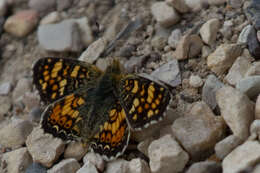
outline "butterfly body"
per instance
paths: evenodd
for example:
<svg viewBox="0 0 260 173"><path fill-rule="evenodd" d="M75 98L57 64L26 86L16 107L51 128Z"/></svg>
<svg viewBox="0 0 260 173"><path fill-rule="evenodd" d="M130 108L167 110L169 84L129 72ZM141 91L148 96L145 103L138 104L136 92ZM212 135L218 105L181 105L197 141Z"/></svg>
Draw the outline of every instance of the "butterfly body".
<svg viewBox="0 0 260 173"><path fill-rule="evenodd" d="M122 72L119 62L115 61L103 72L93 65L72 59L56 58L44 58L37 61L33 68L34 76L33 82L40 93L41 99L47 103L51 103L43 113L42 118L41 125L45 132L53 134L53 136L62 138L64 140L76 140L80 139L89 143L91 148L97 153L103 156L106 160L110 160L122 154L127 146L130 134L130 130L139 130L161 120L171 98L169 90L165 87L148 79L132 74L126 74Z"/></svg>

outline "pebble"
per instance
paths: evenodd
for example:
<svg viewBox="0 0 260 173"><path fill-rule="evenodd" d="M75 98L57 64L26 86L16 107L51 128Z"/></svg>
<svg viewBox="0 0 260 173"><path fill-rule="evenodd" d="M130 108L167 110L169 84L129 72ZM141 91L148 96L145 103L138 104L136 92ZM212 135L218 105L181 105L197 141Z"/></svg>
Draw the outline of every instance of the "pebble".
<svg viewBox="0 0 260 173"><path fill-rule="evenodd" d="M171 34L168 38L168 46L169 44L172 48L176 48L180 39L181 39L182 34L180 29L174 29L171 33Z"/></svg>
<svg viewBox="0 0 260 173"><path fill-rule="evenodd" d="M181 60L183 60L189 58L193 58L197 56L200 53L203 46L203 43L201 39L198 35L192 34L194 35L184 35L178 43L175 53L176 59Z"/></svg>
<svg viewBox="0 0 260 173"><path fill-rule="evenodd" d="M232 66L229 70L228 74L226 75L225 79L228 83L232 85L236 85L239 81L245 77L247 72L252 65L250 59L246 57L240 56L235 60L235 61Z"/></svg>
<svg viewBox="0 0 260 173"><path fill-rule="evenodd" d="M254 120L251 124L250 129L250 135L249 140L258 140L259 142L260 138L260 120L258 119Z"/></svg>
<svg viewBox="0 0 260 173"><path fill-rule="evenodd" d="M95 166L100 172L103 172L105 167L105 163L103 159L100 155L98 155L93 152L89 152L84 156L83 161L86 165L87 162L89 162Z"/></svg>
<svg viewBox="0 0 260 173"><path fill-rule="evenodd" d="M202 102L196 102L192 107L187 116L181 117L174 121L172 128L172 132L173 134L184 148L190 155L192 160L200 160L209 156L209 155L214 149L215 144L221 139L224 134L226 125L222 117L216 117L206 103Z"/></svg>
<svg viewBox="0 0 260 173"><path fill-rule="evenodd" d="M146 56L140 56L138 57L134 56L132 57L123 64L125 69L126 69L127 72L132 73L136 71L142 67L146 59Z"/></svg>
<svg viewBox="0 0 260 173"><path fill-rule="evenodd" d="M29 111L34 108L36 107L40 107L40 98L38 93L34 92L26 91L28 92L25 92L21 99L23 104L24 104L26 110Z"/></svg>
<svg viewBox="0 0 260 173"><path fill-rule="evenodd" d="M172 135L166 135L156 140L154 140L150 145L148 149L148 156L149 154L151 172L156 173L177 173L182 171L189 160L189 156L181 147L171 136Z"/></svg>
<svg viewBox="0 0 260 173"><path fill-rule="evenodd" d="M99 173L95 166L95 165L90 162L87 161L80 169L78 169L76 173Z"/></svg>
<svg viewBox="0 0 260 173"><path fill-rule="evenodd" d="M55 138L50 134L44 133L43 130L38 127L33 129L32 133L27 137L26 144L27 148L30 153L32 157L34 162L36 162L40 163L44 166L46 167L50 167L56 162L60 155L64 152L65 146L64 142L61 139Z"/></svg>
<svg viewBox="0 0 260 173"><path fill-rule="evenodd" d="M258 163L260 158L260 145L258 141L246 141L246 142L239 146L235 149L228 155L225 158L222 163L223 169L223 173L237 173Z"/></svg>
<svg viewBox="0 0 260 173"><path fill-rule="evenodd" d="M6 96L1 96L0 99L0 121L1 121L4 119L5 113L6 115L11 108L12 104L10 97Z"/></svg>
<svg viewBox="0 0 260 173"><path fill-rule="evenodd" d="M77 160L73 158L68 158L70 159L65 159L61 161L57 164L52 167L52 168L47 171L47 173L73 173L80 169L80 165L77 161Z"/></svg>
<svg viewBox="0 0 260 173"><path fill-rule="evenodd" d="M252 0L250 4L245 11L245 13L249 21L251 21L256 29L259 30L260 30L260 5L259 0Z"/></svg>
<svg viewBox="0 0 260 173"><path fill-rule="evenodd" d="M180 17L174 8L170 6L165 2L156 2L152 4L151 8L151 12L153 16L160 25L167 28L168 27L170 27L175 24L180 20Z"/></svg>
<svg viewBox="0 0 260 173"><path fill-rule="evenodd" d="M21 147L23 148L19 148L19 149L4 153L3 155L2 162L4 162L6 163L7 167L6 166L6 171L9 173L19 173L24 172L27 167L32 163L32 159L26 148L27 147ZM4 163L0 164L2 165Z"/></svg>
<svg viewBox="0 0 260 173"><path fill-rule="evenodd" d="M201 76L195 75L191 75L189 79L189 82L190 86L195 87L193 88L198 88L202 86L203 84L203 82L201 78L199 77Z"/></svg>
<svg viewBox="0 0 260 173"><path fill-rule="evenodd" d="M249 76L247 77L246 77L241 80L236 84L236 88L247 95L249 98L253 98L258 96L260 92L260 76Z"/></svg>
<svg viewBox="0 0 260 173"><path fill-rule="evenodd" d="M89 23L89 19L86 17L81 17L83 18L73 19L77 23L79 28L81 41L84 46L84 47L88 47L94 40L94 39L91 27Z"/></svg>
<svg viewBox="0 0 260 173"><path fill-rule="evenodd" d="M39 17L37 12L33 10L24 10L16 13L12 16L8 17L4 25L4 30L12 35L16 36L17 37L23 37L27 35L32 32L37 25Z"/></svg>
<svg viewBox="0 0 260 173"><path fill-rule="evenodd" d="M236 59L237 57L241 55L243 48L242 50L241 45L235 44L221 44L216 50L207 57L207 65L210 69L210 70L219 75L220 75L226 72L232 65Z"/></svg>
<svg viewBox="0 0 260 173"><path fill-rule="evenodd" d="M148 162L146 162L143 160L139 158L135 158L137 159L132 159L128 164L128 173L150 173L150 169L147 163Z"/></svg>
<svg viewBox="0 0 260 173"><path fill-rule="evenodd" d="M1 84L0 85L0 95L4 96L9 94L10 90L11 92L12 84L10 82L6 82Z"/></svg>
<svg viewBox="0 0 260 173"><path fill-rule="evenodd" d="M53 24L59 22L61 20L61 16L59 12L55 11L53 12L52 12L42 18L40 22L40 25L51 24Z"/></svg>
<svg viewBox="0 0 260 173"><path fill-rule="evenodd" d="M7 0L1 0L0 3L0 16L3 17L4 17L6 13L8 8L7 4Z"/></svg>
<svg viewBox="0 0 260 173"><path fill-rule="evenodd" d="M237 9L241 8L242 4L243 6L243 1L241 0L228 0L228 4L233 8Z"/></svg>
<svg viewBox="0 0 260 173"><path fill-rule="evenodd" d="M56 7L56 0L41 1L37 0L29 0L28 6L33 9L41 13L47 13L55 9Z"/></svg>
<svg viewBox="0 0 260 173"><path fill-rule="evenodd" d="M61 22L56 24L52 24L40 25L38 28L37 35L39 43L42 48L47 51L62 52L77 52L81 50L82 49L81 38L78 25L75 20L65 20Z"/></svg>
<svg viewBox="0 0 260 173"><path fill-rule="evenodd" d="M231 39L232 35L233 35L233 31L232 30L234 26L234 24L233 20L228 20L224 21L222 28L220 30L221 34L225 37L224 38L228 40Z"/></svg>
<svg viewBox="0 0 260 173"><path fill-rule="evenodd" d="M241 43L246 44L248 42L248 38L250 33L251 30L252 32L253 26L252 25L249 25L245 26L241 32L240 31L239 37L237 41L237 43Z"/></svg>
<svg viewBox="0 0 260 173"><path fill-rule="evenodd" d="M209 46L204 45L202 48L201 55L202 58L204 58L208 57L211 52L212 52Z"/></svg>
<svg viewBox="0 0 260 173"><path fill-rule="evenodd" d="M104 58L98 58L97 62L96 60L96 65L100 70L105 71L110 64L110 61L108 57Z"/></svg>
<svg viewBox="0 0 260 173"><path fill-rule="evenodd" d="M217 36L217 32L218 32L220 27L220 23L219 19L215 18L209 20L205 23L204 23L200 29L200 35L204 43L209 44L207 45L211 45L215 44L215 43Z"/></svg>
<svg viewBox="0 0 260 173"><path fill-rule="evenodd" d="M40 164L35 162L34 162L26 169L25 173L47 173L47 169Z"/></svg>
<svg viewBox="0 0 260 173"><path fill-rule="evenodd" d="M218 142L215 146L215 152L217 157L222 160L223 159L238 146L244 142L239 138L233 135L231 135Z"/></svg>
<svg viewBox="0 0 260 173"><path fill-rule="evenodd" d="M79 58L79 60L84 61L88 63L92 63L91 64L95 62L104 51L107 46L108 42L105 38L100 38L94 42L83 52Z"/></svg>
<svg viewBox="0 0 260 173"><path fill-rule="evenodd" d="M141 152L146 156L148 157L148 148L150 144L154 139L153 137L149 137L147 138L142 141L138 143L137 148L140 152Z"/></svg>
<svg viewBox="0 0 260 173"><path fill-rule="evenodd" d="M0 130L0 145L10 148L18 148L22 146L25 142L27 137L31 132L33 128L33 124L30 122L26 120L18 119L13 119L10 123L6 125L2 128Z"/></svg>
<svg viewBox="0 0 260 173"><path fill-rule="evenodd" d="M259 94L256 101L255 108L255 119L260 119L260 94Z"/></svg>
<svg viewBox="0 0 260 173"><path fill-rule="evenodd" d="M222 172L222 168L220 163L217 163L213 161L205 161L201 162L193 163L186 173L218 173Z"/></svg>
<svg viewBox="0 0 260 173"><path fill-rule="evenodd" d="M178 86L180 83L181 85L181 75L178 62L177 60L173 60L169 62L159 67L159 68L152 72L151 76L152 76L164 82L173 87Z"/></svg>
<svg viewBox="0 0 260 173"><path fill-rule="evenodd" d="M175 8L178 12L183 13L187 13L189 11L189 7L186 5L185 1L181 0L166 0L166 3L171 6Z"/></svg>
<svg viewBox="0 0 260 173"><path fill-rule="evenodd" d="M255 61L257 62L254 62L250 68L248 70L245 76L255 76L260 75L260 61Z"/></svg>
<svg viewBox="0 0 260 173"><path fill-rule="evenodd" d="M84 145L80 142L70 142L65 150L64 154L64 158L73 158L79 161L86 154L88 150L88 148L83 146Z"/></svg>
<svg viewBox="0 0 260 173"><path fill-rule="evenodd" d="M118 159L107 163L106 170L105 169L104 173L127 173L128 169L128 161L122 159Z"/></svg>
<svg viewBox="0 0 260 173"><path fill-rule="evenodd" d="M187 5L189 9L191 9L192 12L196 12L201 10L202 8L202 4L204 0L184 0L185 4Z"/></svg>
<svg viewBox="0 0 260 173"><path fill-rule="evenodd" d="M216 96L217 102L220 108L221 114L221 115L224 119L227 125L228 125L235 136L238 137L243 140L247 139L249 135L249 129L250 125L254 119L254 107L252 103L247 96L238 90L229 86L225 86L223 87L217 91Z"/></svg>
<svg viewBox="0 0 260 173"><path fill-rule="evenodd" d="M202 92L202 100L209 105L209 106L213 111L216 107L217 105L216 96L215 98L216 92L220 88L225 85L214 75L208 75L208 76L203 87Z"/></svg>
<svg viewBox="0 0 260 173"><path fill-rule="evenodd" d="M155 36L151 41L152 48L153 47L156 51L156 49L159 50L163 50L166 45L167 41L167 39L161 36Z"/></svg>
<svg viewBox="0 0 260 173"><path fill-rule="evenodd" d="M30 80L26 78L21 78L17 83L15 89L14 87L14 91L11 93L13 94L12 97L15 101L16 100L20 97L24 95L27 91L30 91L32 87L32 83L31 80Z"/></svg>
<svg viewBox="0 0 260 173"><path fill-rule="evenodd" d="M62 11L67 9L73 4L73 0L57 0L57 9L58 11Z"/></svg>
<svg viewBox="0 0 260 173"><path fill-rule="evenodd" d="M256 59L260 59L260 44L257 38L257 34L256 31L254 27L251 27L249 31L249 33L247 39L247 43L248 49L251 55Z"/></svg>

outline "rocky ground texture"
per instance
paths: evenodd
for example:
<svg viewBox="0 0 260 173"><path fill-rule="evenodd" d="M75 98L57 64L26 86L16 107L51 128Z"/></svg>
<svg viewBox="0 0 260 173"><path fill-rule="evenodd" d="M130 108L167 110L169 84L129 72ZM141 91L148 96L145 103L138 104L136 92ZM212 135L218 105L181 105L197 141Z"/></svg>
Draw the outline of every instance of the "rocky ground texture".
<svg viewBox="0 0 260 173"><path fill-rule="evenodd" d="M246 172L251 173L260 173L260 15L260 0L133 0L129 1L125 0L49 0L45 1L35 0L0 0L0 157L0 173L81 173L85 172L98 173L238 173ZM130 144L123 156L111 162L105 162L101 157L90 152L78 142L67 143L49 134L44 134L39 125L41 114L45 106L41 104L38 93L33 86L31 68L34 61L47 56L76 58L94 64L104 70L114 57L118 58L128 72L145 73L161 80L169 86L173 88L174 100L164 120L141 132L133 132ZM140 19L140 27L116 43L112 52L104 56L104 51L115 37L130 21Z"/></svg>

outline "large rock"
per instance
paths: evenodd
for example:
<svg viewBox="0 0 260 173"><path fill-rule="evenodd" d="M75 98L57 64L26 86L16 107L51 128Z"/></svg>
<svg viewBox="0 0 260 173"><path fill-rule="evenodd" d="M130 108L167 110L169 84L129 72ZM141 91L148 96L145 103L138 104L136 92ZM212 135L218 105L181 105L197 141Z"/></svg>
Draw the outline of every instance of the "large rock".
<svg viewBox="0 0 260 173"><path fill-rule="evenodd" d="M47 173L75 173L79 168L80 170L80 165L77 161L76 159L70 158L71 159L67 159L63 160L57 164L52 167L52 168L47 171Z"/></svg>
<svg viewBox="0 0 260 173"><path fill-rule="evenodd" d="M190 109L189 115L179 118L173 123L172 128L172 132L173 134L184 148L190 155L192 160L200 160L208 157L213 152L215 144L221 139L224 134L226 126L222 117L215 117L210 108L203 102L198 102Z"/></svg>
<svg viewBox="0 0 260 173"><path fill-rule="evenodd" d="M237 173L241 171L254 166L258 163L259 163L260 157L260 145L258 141L246 141L246 142L238 147L234 150L227 156L225 158L222 163L223 169L223 173Z"/></svg>
<svg viewBox="0 0 260 173"><path fill-rule="evenodd" d="M217 37L217 33L219 29L220 25L220 23L219 19L214 18L209 20L205 23L204 23L200 29L200 34L203 41L205 43L209 45L211 45L215 43Z"/></svg>
<svg viewBox="0 0 260 173"><path fill-rule="evenodd" d="M256 76L252 76L246 77L238 82L236 85L236 88L247 95L249 98L253 98L258 96L260 92L260 75Z"/></svg>
<svg viewBox="0 0 260 173"><path fill-rule="evenodd" d="M219 75L224 73L231 67L233 63L236 59L241 54L243 49L242 49L241 45L235 44L222 44L211 54L208 56L207 61L207 66L215 73Z"/></svg>
<svg viewBox="0 0 260 173"><path fill-rule="evenodd" d="M249 129L250 125L254 119L254 107L248 97L238 90L233 88L229 86L224 86L226 87L223 87L217 91L216 96L217 102L220 108L221 114L227 124L230 128L234 134L236 136L240 138L245 140L249 135Z"/></svg>
<svg viewBox="0 0 260 173"><path fill-rule="evenodd" d="M177 173L182 171L187 163L189 159L188 155L173 138L169 135L165 135L157 140L153 141L150 145L148 149L148 153L150 161L151 172L154 173Z"/></svg>

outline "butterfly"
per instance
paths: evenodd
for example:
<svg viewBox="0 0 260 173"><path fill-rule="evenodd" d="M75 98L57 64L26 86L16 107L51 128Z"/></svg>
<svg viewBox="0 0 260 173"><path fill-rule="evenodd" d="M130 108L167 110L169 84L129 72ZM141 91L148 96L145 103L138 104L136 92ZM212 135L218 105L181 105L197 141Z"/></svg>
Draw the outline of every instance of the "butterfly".
<svg viewBox="0 0 260 173"><path fill-rule="evenodd" d="M162 119L171 99L171 94L168 88L159 83L143 77L133 74L124 73L120 65L119 61L115 60L109 65L105 71L102 71L94 65L74 59L62 58L56 58L46 57L38 60L33 67L33 82L39 92L42 101L49 104L42 115L41 126L45 132L49 133L64 140L81 140L89 145L94 152L101 155L106 160L111 160L123 154L128 144L130 136L130 130L134 131L141 130Z"/></svg>

